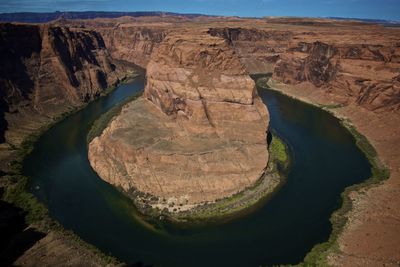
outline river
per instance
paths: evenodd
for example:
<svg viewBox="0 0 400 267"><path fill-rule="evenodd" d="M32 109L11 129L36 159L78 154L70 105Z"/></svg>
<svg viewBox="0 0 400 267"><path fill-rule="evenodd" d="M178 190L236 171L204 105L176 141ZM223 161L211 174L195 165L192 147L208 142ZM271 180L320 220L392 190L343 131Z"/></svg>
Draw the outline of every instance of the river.
<svg viewBox="0 0 400 267"><path fill-rule="evenodd" d="M110 185L102 181L89 165L87 154L86 136L93 122L103 113L126 98L142 90L144 85L143 77L122 85L110 94L91 103L84 109L68 117L43 134L36 143L33 151L24 161L24 174L30 177L30 189L36 197L47 205L51 217L55 218L67 229L71 229L84 240L128 263L142 263L158 266L252 266L299 263L313 246L328 239L331 231L330 217L333 211L342 205L340 195L346 187L363 181L370 176L370 166L366 158L355 144L355 140L336 118L319 109L269 90L260 89L259 94L268 107L271 117L270 128L286 141L290 148L292 161L285 184L273 198L254 212L239 219L222 224L184 228L164 223L156 230L142 221L130 201Z"/></svg>

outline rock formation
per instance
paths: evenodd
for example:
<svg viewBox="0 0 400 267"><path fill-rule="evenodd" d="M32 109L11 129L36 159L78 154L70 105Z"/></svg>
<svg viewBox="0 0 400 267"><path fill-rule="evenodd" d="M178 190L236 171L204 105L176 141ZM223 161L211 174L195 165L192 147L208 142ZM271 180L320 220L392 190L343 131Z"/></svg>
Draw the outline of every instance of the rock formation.
<svg viewBox="0 0 400 267"><path fill-rule="evenodd" d="M329 94L337 103L345 105L354 103L371 110L380 111L398 109L400 101L399 96L398 70L400 49L396 29L350 21L296 19L284 18L271 18L264 20L249 20L239 19L226 21L221 28L221 19L203 18L201 22L204 28L208 27L209 35L224 38L235 51L249 73L273 73L273 79L286 84L313 87L325 94ZM106 46L114 58L131 62L141 66L145 67L154 48L158 46L168 32L178 31L182 29L194 27L194 21L169 18L149 18L135 19L121 18L117 20L67 22L67 24L81 25L100 32L104 39Z"/></svg>
<svg viewBox="0 0 400 267"><path fill-rule="evenodd" d="M300 42L290 47L286 53L281 56L280 60L276 65L274 73L274 79L289 84L295 85L303 82L307 82L314 86L337 96L336 99L345 105L355 102L359 105L371 110L398 110L400 107L400 77L398 71L399 66L400 46L389 47L380 45L356 44L351 45L331 44L317 41L311 43L305 42Z"/></svg>
<svg viewBox="0 0 400 267"><path fill-rule="evenodd" d="M267 165L268 159L266 136L269 120L267 109L257 95L254 82L247 74L245 67L238 58L234 50L221 38L211 36L204 31L190 31L170 33L153 53L147 68L147 82L143 98L133 102L124 107L120 115L113 120L100 137L94 139L89 146L89 157L91 164L98 174L106 181L121 188L126 192L134 194L138 191L159 200L152 205L163 209L163 204L168 204L177 211L186 209L194 205L227 197L252 185L261 177Z"/></svg>
<svg viewBox="0 0 400 267"><path fill-rule="evenodd" d="M210 28L210 34L225 38L235 50L250 73L269 72L273 73L273 79L282 83L297 86L301 91L303 87L314 88L322 94L328 95L336 104L347 105L354 103L370 110L381 112L389 110L399 110L400 106L399 61L400 54L399 35L397 30L374 25L369 25L356 22L297 19L278 19L268 19L269 26L260 23L257 28L250 27L236 28ZM283 31L281 25L286 25Z"/></svg>
<svg viewBox="0 0 400 267"><path fill-rule="evenodd" d="M15 144L20 143L26 135L46 124L59 115L92 99L108 87L117 83L128 71L110 57L102 38L98 33L90 30L68 28L45 25L32 25L0 24L0 51L2 55L0 59L0 75L1 99L0 104L2 125L6 125L0 133L1 138Z"/></svg>
<svg viewBox="0 0 400 267"><path fill-rule="evenodd" d="M171 29L175 26L173 23L161 21L153 20L153 18L149 18L137 21L138 20L128 17L124 17L117 19L105 19L83 20L60 20L54 23L61 26L85 29L90 29L97 32L102 36L106 48L112 58L118 60L133 63L145 69L149 61L151 53L160 43Z"/></svg>
<svg viewBox="0 0 400 267"><path fill-rule="evenodd" d="M269 31L255 28L210 28L209 33L214 36L219 36L227 40L229 43L235 50L248 71L253 74L260 73L272 73L274 70L275 64L279 58L279 55L285 52L293 34L289 31L279 30L273 30Z"/></svg>
<svg viewBox="0 0 400 267"><path fill-rule="evenodd" d="M161 25L160 27L156 25L134 26L118 25L117 27L100 29L99 31L103 37L107 48L113 58L128 61L140 66L145 69L153 50L164 38L168 30Z"/></svg>
<svg viewBox="0 0 400 267"><path fill-rule="evenodd" d="M225 72L218 77L218 64L213 72L191 75L205 71L201 64L213 65L218 57L200 53L200 43L195 44L198 55L195 60L200 63L189 66L189 50L178 43L174 45L164 42L161 47L167 54L174 51L168 58L162 56L158 48L168 32L176 32L169 36L189 43L188 33L178 37L177 32L198 27L202 27L217 39L201 34L205 46L213 39L222 50L221 55L226 59L233 48L241 62L234 60L237 72L245 66L249 73L272 72L274 80L288 86L290 94L311 99L311 103L320 103L341 104L334 111L352 120L355 125L372 143L392 171L388 181L363 194L363 201L355 203L351 217L357 215L346 226L346 233L341 235L339 260L336 265L341 266L358 264L361 258L365 265L391 264L400 260L397 251L399 224L399 176L399 108L400 30L395 28L357 22L320 19L280 18L247 19L212 17L187 18L155 17L83 20L72 21L60 20L49 25L0 24L0 142L20 143L24 137L50 122L56 116L93 98L101 89L114 83L126 72L119 62L123 60L145 67L154 52L149 66L148 81L144 98L128 105L117 119L106 130L91 149L92 156L100 158L101 151L109 153L116 159L101 162L93 158L92 163L103 177L108 177L108 181L129 188L128 178L159 160L163 169L148 169L142 176L156 183L154 188L168 188L162 176L158 177L165 187L160 187L153 173L162 173L164 169L185 175L190 171L215 175L218 170L235 173L234 168L250 167L244 158L245 164L226 164L225 155L235 158L250 156L249 150L238 148L248 131L257 132L255 139L261 139L260 131L248 126L255 113L247 110L255 107L258 100L254 95L253 105L247 104L250 88L243 94L235 89L228 98L220 84L251 84L243 79L229 81ZM186 148L197 146L191 158L207 164L190 164ZM260 162L252 162L254 169L265 164L267 156L260 153ZM198 85L216 89L211 92L191 90ZM0 167L11 159L3 160L4 144L0 144ZM223 183L224 194L235 191L235 186ZM238 117L247 126L238 128L233 122ZM212 78L205 86L200 78L207 75ZM243 147L255 149L256 145L243 143ZM136 137L128 127L136 127L138 131ZM100 168L101 163L110 168L108 173ZM220 144L219 134L228 141ZM198 192L202 190L203 184L196 183ZM143 191L151 193L142 181ZM243 180L231 179L245 186ZM166 154L166 150L175 150L174 154ZM228 124L238 131L229 131ZM219 41L224 38L229 47ZM212 143L205 143L204 136ZM132 142L122 142L123 138ZM226 152L230 146L232 153ZM198 140L190 143L186 140Z"/></svg>

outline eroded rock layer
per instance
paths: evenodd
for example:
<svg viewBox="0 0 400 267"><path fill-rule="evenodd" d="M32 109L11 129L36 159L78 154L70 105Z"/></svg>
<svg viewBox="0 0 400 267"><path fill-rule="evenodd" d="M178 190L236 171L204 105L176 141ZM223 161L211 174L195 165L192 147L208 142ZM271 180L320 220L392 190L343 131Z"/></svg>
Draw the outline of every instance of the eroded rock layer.
<svg viewBox="0 0 400 267"><path fill-rule="evenodd" d="M201 17L189 19L181 17L162 16L154 17L82 20L70 20L61 19L48 25L12 25L6 24L1 26L0 47L2 54L0 58L0 83L0 168L12 160L2 158L3 147L12 148L3 141L14 144L50 121L57 113L84 102L79 98L86 95L86 89L81 91L81 82L71 88L70 83L60 75L50 75L65 63L57 64L57 56L45 52L46 61L39 60L44 27L63 29L79 33L65 35L72 40L84 34L86 41L100 35L105 44L93 48L84 48L85 54L92 54L96 57L97 51L103 51L117 69L111 72L103 71L111 83L112 75L120 73L118 66L112 58L146 66L153 50L157 48L167 32L201 27L209 30L210 34L224 38L236 52L249 73L272 72L274 80L281 82L281 90L302 99L309 99L313 103L334 107L336 113L352 120L354 124L371 142L391 170L390 179L371 190L359 193L353 200L353 206L345 232L340 235L340 249L333 259L333 264L339 266L354 266L362 262L363 266L390 265L400 261L399 254L395 248L400 247L399 231L400 227L399 218L400 203L399 184L399 117L400 92L398 87L400 68L399 56L400 31L398 27L388 27L351 21L298 18L271 18L249 19L221 17ZM39 113L34 106L33 96L39 87L33 86L36 80L42 80L38 85L53 84L57 85L47 87L46 92L37 98L36 106L44 108ZM72 61L64 62L83 61L81 73L96 65L85 63L84 58L74 56ZM77 41L67 42L70 51L77 51ZM93 87L88 96L101 90ZM70 91L77 91L78 98L71 96ZM174 113L184 112L178 108ZM47 93L55 98L46 98ZM6 131L7 141L2 135ZM71 105L72 99L79 99ZM176 103L168 106L180 106ZM67 81L60 85L62 80Z"/></svg>
<svg viewBox="0 0 400 267"><path fill-rule="evenodd" d="M233 47L238 54L241 60L251 74L262 73L272 73L274 70L275 64L279 59L281 54L285 52L289 43L293 37L293 33L286 30L276 29L266 30L254 28L243 28L232 27L228 28L210 28L209 33L214 36L219 36L227 40L229 44Z"/></svg>
<svg viewBox="0 0 400 267"><path fill-rule="evenodd" d="M259 23L259 27L227 28L210 28L210 34L225 38L240 56L241 61L245 64L248 71L252 73L271 72L274 80L296 87L300 90L304 88L313 88L316 92L329 97L333 103L343 105L355 104L375 112L398 111L400 107L400 93L399 72L400 60L399 31L396 29L386 28L376 25L370 25L354 22L345 22L324 20L268 19L268 24Z"/></svg>
<svg viewBox="0 0 400 267"><path fill-rule="evenodd" d="M167 30L162 26L154 25L138 26L134 25L132 26L123 24L112 28L108 28L106 27L98 30L102 35L112 57L118 59L124 60L135 63L145 69L150 57L153 50L164 38L167 32Z"/></svg>
<svg viewBox="0 0 400 267"><path fill-rule="evenodd" d="M254 184L262 175L267 165L268 159L266 136L269 120L267 110L255 90L255 85L234 51L223 38L209 36L206 31L197 30L170 33L153 53L147 68L147 82L143 98L125 106L120 115L113 120L100 137L94 139L89 145L89 158L92 166L104 180L131 193L135 190L155 196L167 203L173 202L180 205L178 209L208 201L213 201L232 195Z"/></svg>
<svg viewBox="0 0 400 267"><path fill-rule="evenodd" d="M336 96L336 101L346 105L354 102L358 105L362 106L370 110L398 110L400 106L399 95L400 97L400 76L398 72L400 63L400 49L398 45L390 46L367 44L346 44L328 43L316 41L314 42L300 42L290 46L287 52L283 55L275 67L274 78L285 83L294 85L307 82L323 91L327 93L331 93Z"/></svg>
<svg viewBox="0 0 400 267"><path fill-rule="evenodd" d="M0 142L8 141L9 143L18 144L29 134L50 122L59 115L92 99L101 93L104 89L115 84L128 72L126 68L111 58L105 46L103 39L100 34L92 30L76 29L68 27L47 25L34 25L0 24L0 51L2 55L0 59L0 120L2 120L2 126L0 130Z"/></svg>

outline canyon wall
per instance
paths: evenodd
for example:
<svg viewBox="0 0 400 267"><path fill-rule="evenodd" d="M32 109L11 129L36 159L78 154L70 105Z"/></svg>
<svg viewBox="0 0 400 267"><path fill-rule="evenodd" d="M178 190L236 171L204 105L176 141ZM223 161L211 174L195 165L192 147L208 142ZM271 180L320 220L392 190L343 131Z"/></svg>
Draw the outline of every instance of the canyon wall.
<svg viewBox="0 0 400 267"><path fill-rule="evenodd" d="M95 31L102 36L106 48L112 58L132 63L145 69L150 59L150 56L152 52L161 42L165 37L167 33L174 30L177 25L167 19L167 21L157 18L144 18L140 20L128 17L124 17L117 19L105 19L83 20L60 20L53 22L56 25Z"/></svg>
<svg viewBox="0 0 400 267"><path fill-rule="evenodd" d="M228 195L252 183L260 173L268 158L263 140L265 133L268 118L244 69L251 73L273 72L273 80L290 87L289 94L309 97L311 103L318 103L321 95L325 96L339 114L352 120L355 125L372 143L391 170L391 178L383 185L368 191L363 202L356 202L349 218L356 216L346 227L347 234L341 235L340 258L358 263L360 259L374 266L379 262L393 264L399 255L386 248L396 248L398 224L395 220L400 201L398 191L399 171L398 136L400 92L399 83L400 65L399 60L400 30L359 23L317 19L282 18L266 19L204 18L191 21L170 18L152 17L134 21L125 19L111 20L59 21L50 25L0 24L0 143L6 140L13 144L19 144L28 134L36 131L59 115L94 98L105 88L117 82L132 67L121 61L133 63L143 67L150 61L145 97L125 107L122 113L90 147L91 163L104 179L128 191L136 187L150 194L164 194L169 200L158 207L168 207L172 203L194 203L207 199L215 199L219 189ZM201 27L217 39L212 39L204 33L189 32L181 36L174 34L164 43L168 32ZM177 182L190 187L181 187L181 199L170 198ZM217 178L211 183L195 179L200 172ZM202 192L190 199L184 192ZM132 177L147 177L141 181L129 182ZM224 176L234 177L233 183L227 182ZM115 159L101 157L109 152ZM199 37L196 41L190 39L191 35ZM237 72L227 73L225 67ZM231 74L239 75L240 79L232 78ZM0 165L9 162L2 159ZM195 152L186 150L194 147Z"/></svg>
<svg viewBox="0 0 400 267"><path fill-rule="evenodd" d="M253 74L262 73L272 73L276 63L280 57L280 54L285 52L293 34L289 31L277 30L268 31L254 28L210 28L209 33L213 36L218 36L224 38L235 50L248 71Z"/></svg>
<svg viewBox="0 0 400 267"><path fill-rule="evenodd" d="M0 59L1 114L0 118L2 122L1 141L7 141L14 144L18 144L30 133L36 130L61 114L85 103L97 96L106 88L116 84L128 71L125 65L120 64L111 58L105 46L103 39L100 34L92 30L78 29L46 25L34 25L0 24L0 51L2 55Z"/></svg>
<svg viewBox="0 0 400 267"><path fill-rule="evenodd" d="M153 50L164 38L168 30L162 27L140 26L131 26L122 24L115 27L109 28L97 29L101 34L110 53L113 58L131 62L143 68L146 68L148 61Z"/></svg>
<svg viewBox="0 0 400 267"><path fill-rule="evenodd" d="M269 120L267 109L257 95L254 82L248 75L245 67L224 39L211 36L202 30L181 31L169 34L152 54L151 59L147 67L147 82L143 98L133 102L124 107L120 115L113 120L100 137L94 139L89 146L89 158L92 166L104 180L122 189L133 196L136 203L141 201L140 193L155 197L153 203L150 196L144 199L154 207L167 208L171 211L180 211L199 204L223 198L239 192L252 185L262 176L268 161L266 138Z"/></svg>
<svg viewBox="0 0 400 267"><path fill-rule="evenodd" d="M336 104L347 105L354 103L367 109L378 112L388 110L399 110L400 104L400 47L398 31L389 28L352 22L322 21L307 22L286 20L273 20L267 20L272 25L255 28L210 28L211 35L224 37L237 52L250 73L268 72L273 73L273 79L288 85L297 86L299 90L309 87L328 95ZM284 24L285 30L281 29Z"/></svg>
<svg viewBox="0 0 400 267"><path fill-rule="evenodd" d="M306 42L300 42L291 46L285 54L281 55L280 61L276 65L273 78L286 84L294 85L307 82L320 89L337 96L337 101L346 105L354 102L359 105L370 110L399 110L400 106L400 44L395 44L391 46L360 44L343 45L339 44L331 44L317 41L312 43Z"/></svg>
<svg viewBox="0 0 400 267"><path fill-rule="evenodd" d="M367 266L390 265L400 260L398 251L392 248L399 248L400 240L398 234L400 230L399 217L400 198L399 189L400 173L400 155L399 151L400 137L400 97L399 76L400 72L399 55L400 33L399 29L351 22L342 22L325 20L293 19L267 19L268 24L258 30L271 31L283 28L292 33L292 37L286 45L284 52L280 53L275 65L271 85L283 93L310 103L324 106L338 117L353 125L360 133L366 137L376 150L377 154L371 149L365 149L371 158L383 161L390 171L390 178L377 184L347 194L353 207L345 216L346 223L334 244L335 249L329 249L328 263L334 266ZM383 173L375 173L377 180L385 178ZM309 260L313 263L312 257L319 253L313 253ZM317 255L324 262L325 256Z"/></svg>

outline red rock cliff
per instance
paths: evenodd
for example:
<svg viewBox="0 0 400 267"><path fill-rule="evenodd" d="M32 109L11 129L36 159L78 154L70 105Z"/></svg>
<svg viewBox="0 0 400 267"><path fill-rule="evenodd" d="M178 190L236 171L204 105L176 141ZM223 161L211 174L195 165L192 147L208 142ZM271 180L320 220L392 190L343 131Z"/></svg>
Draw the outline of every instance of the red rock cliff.
<svg viewBox="0 0 400 267"><path fill-rule="evenodd" d="M338 101L344 104L348 104L354 102L370 110L398 110L400 107L400 77L398 72L400 65L400 46L397 44L379 45L367 44L338 44L333 42L327 43L316 41L311 43L305 42L300 42L291 46L282 56L276 65L273 78L284 83L294 85L307 82L320 89L337 96Z"/></svg>
<svg viewBox="0 0 400 267"><path fill-rule="evenodd" d="M153 50L165 37L167 31L168 30L162 27L140 26L129 26L119 25L112 28L105 28L99 30L103 37L107 48L113 58L128 61L140 66L145 69Z"/></svg>
<svg viewBox="0 0 400 267"><path fill-rule="evenodd" d="M111 59L100 34L94 31L81 29L75 29L46 25L26 25L0 24L0 51L2 55L0 62L1 109L4 128L0 135L8 141L17 144L28 134L63 113L88 101L101 93L101 91L118 82L123 75L122 67Z"/></svg>
<svg viewBox="0 0 400 267"><path fill-rule="evenodd" d="M259 26L255 28L249 26L241 28L228 27L224 28L210 28L210 34L225 38L238 54L248 71L252 73L267 72L273 73L273 79L286 84L298 86L299 90L303 87L309 87L326 94L337 103L345 105L355 103L365 108L379 112L386 110L398 110L400 106L400 87L399 80L400 58L399 30L359 23L322 20L280 19L268 19L266 24L257 22Z"/></svg>

